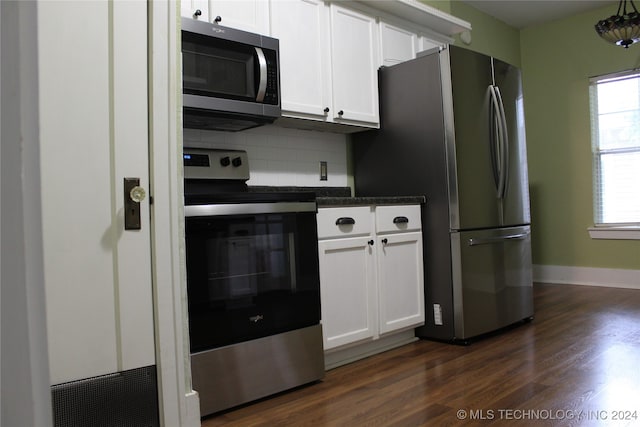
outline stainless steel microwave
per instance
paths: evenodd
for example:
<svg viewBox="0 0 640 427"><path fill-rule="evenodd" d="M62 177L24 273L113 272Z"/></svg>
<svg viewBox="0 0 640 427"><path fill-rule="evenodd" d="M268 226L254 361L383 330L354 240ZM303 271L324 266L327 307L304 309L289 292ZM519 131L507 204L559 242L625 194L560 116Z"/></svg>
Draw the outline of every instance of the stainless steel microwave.
<svg viewBox="0 0 640 427"><path fill-rule="evenodd" d="M232 131L237 131L271 123L280 116L279 43L277 39L188 18L182 18L183 126L187 128Z"/></svg>

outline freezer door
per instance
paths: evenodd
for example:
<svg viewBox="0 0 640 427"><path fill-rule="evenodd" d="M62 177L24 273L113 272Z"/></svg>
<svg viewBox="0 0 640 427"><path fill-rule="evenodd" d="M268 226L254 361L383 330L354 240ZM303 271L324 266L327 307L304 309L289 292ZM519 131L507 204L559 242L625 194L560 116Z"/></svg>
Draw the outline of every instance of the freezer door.
<svg viewBox="0 0 640 427"><path fill-rule="evenodd" d="M506 127L506 138L508 158L506 184L502 206L502 225L517 225L530 223L530 216L527 159L526 150L523 99L520 69L494 58L493 63L495 86L500 92L504 109L504 116Z"/></svg>
<svg viewBox="0 0 640 427"><path fill-rule="evenodd" d="M501 229L451 233L455 335L455 339L463 340L493 331L533 316L532 276L530 226L505 228Z"/></svg>

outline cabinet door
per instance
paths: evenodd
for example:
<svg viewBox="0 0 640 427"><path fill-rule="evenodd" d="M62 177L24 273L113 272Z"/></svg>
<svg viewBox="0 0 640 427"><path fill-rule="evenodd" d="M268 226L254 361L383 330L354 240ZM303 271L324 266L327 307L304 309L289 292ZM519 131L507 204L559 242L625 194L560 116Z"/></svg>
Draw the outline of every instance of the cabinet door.
<svg viewBox="0 0 640 427"><path fill-rule="evenodd" d="M378 275L380 330L381 334L405 328L419 325L424 323L424 289L422 243L422 232L412 232L378 236L377 241Z"/></svg>
<svg viewBox="0 0 640 427"><path fill-rule="evenodd" d="M435 48L444 46L446 44L424 36L424 35L419 36L418 51L419 52L430 50Z"/></svg>
<svg viewBox="0 0 640 427"><path fill-rule="evenodd" d="M181 0L181 16L193 19L196 19L205 21L209 20L208 0Z"/></svg>
<svg viewBox="0 0 640 427"><path fill-rule="evenodd" d="M141 202L141 230L124 231L124 177L139 177L141 187L148 189L147 26L147 6L145 2L43 2L39 4L38 22L42 208L43 220L43 244L49 354L51 383L56 384L151 365L155 361L152 299L149 196Z"/></svg>
<svg viewBox="0 0 640 427"><path fill-rule="evenodd" d="M397 27L385 22L380 22L381 51L381 65L389 66L415 58L418 50L418 39L417 34L411 31Z"/></svg>
<svg viewBox="0 0 640 427"><path fill-rule="evenodd" d="M376 314L377 308L375 287L376 273L373 247L369 243L371 237L354 238L319 241L319 260L321 291L321 302L324 351L343 345L374 338L377 334L377 319Z"/></svg>
<svg viewBox="0 0 640 427"><path fill-rule="evenodd" d="M260 34L269 35L270 31L269 24L269 4L268 0L210 0L210 12L209 21L213 22L217 16L221 17L220 25Z"/></svg>
<svg viewBox="0 0 640 427"><path fill-rule="evenodd" d="M379 122L377 77L378 60L377 53L376 22L374 18L332 3L330 7L331 11L331 46L333 110L329 113L336 122L358 122L377 126Z"/></svg>
<svg viewBox="0 0 640 427"><path fill-rule="evenodd" d="M323 120L328 116L326 110L331 107L329 64L328 52L329 48L327 31L328 23L328 9L322 0L272 0L270 5L272 19L271 24L272 36L280 40L280 55L281 103L283 116L300 117L300 114L309 115L313 118Z"/></svg>

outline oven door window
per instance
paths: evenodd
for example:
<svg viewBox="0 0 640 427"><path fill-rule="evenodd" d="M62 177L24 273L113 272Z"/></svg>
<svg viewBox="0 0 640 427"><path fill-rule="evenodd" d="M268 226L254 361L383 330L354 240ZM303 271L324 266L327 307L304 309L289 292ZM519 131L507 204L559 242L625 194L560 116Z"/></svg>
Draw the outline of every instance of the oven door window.
<svg viewBox="0 0 640 427"><path fill-rule="evenodd" d="M186 249L190 339L192 353L318 324L320 317L319 280L315 213L300 213L296 214L267 214L240 216L202 217L186 217Z"/></svg>

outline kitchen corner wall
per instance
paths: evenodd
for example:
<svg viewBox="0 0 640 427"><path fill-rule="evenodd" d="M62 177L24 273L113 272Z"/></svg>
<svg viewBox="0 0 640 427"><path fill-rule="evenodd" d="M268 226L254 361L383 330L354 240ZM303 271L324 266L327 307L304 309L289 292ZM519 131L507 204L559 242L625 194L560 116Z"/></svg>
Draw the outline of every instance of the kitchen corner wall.
<svg viewBox="0 0 640 427"><path fill-rule="evenodd" d="M461 1L449 0L419 0L423 3L471 23L472 27L471 36L471 42L467 45L461 41L460 35L455 36L454 45L464 47L483 54L495 57L513 65L520 67L521 63L520 46L520 32L516 29L493 17L488 15Z"/></svg>
<svg viewBox="0 0 640 427"><path fill-rule="evenodd" d="M286 128L275 125L267 125L239 132L226 132L185 129L183 135L183 143L185 147L198 148L217 148L246 150L249 158L250 176L249 185L285 186L338 187L348 186L347 161L347 153L348 135L324 132ZM327 162L328 178L325 182L319 179L319 166L321 161Z"/></svg>

